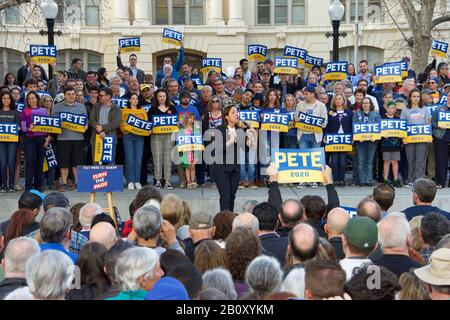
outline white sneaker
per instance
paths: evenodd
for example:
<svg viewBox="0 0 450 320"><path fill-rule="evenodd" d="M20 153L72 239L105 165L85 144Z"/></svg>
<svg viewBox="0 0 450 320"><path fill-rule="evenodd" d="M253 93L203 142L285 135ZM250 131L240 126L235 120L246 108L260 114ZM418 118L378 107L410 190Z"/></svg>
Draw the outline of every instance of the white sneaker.
<svg viewBox="0 0 450 320"><path fill-rule="evenodd" d="M299 183L299 185L297 185L297 189L303 189L307 187L306 183Z"/></svg>
<svg viewBox="0 0 450 320"><path fill-rule="evenodd" d="M141 190L142 189L142 185L140 183L136 183L134 184L135 186L136 191L137 190Z"/></svg>
<svg viewBox="0 0 450 320"><path fill-rule="evenodd" d="M318 189L318 183L312 183L312 188L314 189Z"/></svg>
<svg viewBox="0 0 450 320"><path fill-rule="evenodd" d="M135 188L134 183L129 183L128 186L128 190L134 190Z"/></svg>

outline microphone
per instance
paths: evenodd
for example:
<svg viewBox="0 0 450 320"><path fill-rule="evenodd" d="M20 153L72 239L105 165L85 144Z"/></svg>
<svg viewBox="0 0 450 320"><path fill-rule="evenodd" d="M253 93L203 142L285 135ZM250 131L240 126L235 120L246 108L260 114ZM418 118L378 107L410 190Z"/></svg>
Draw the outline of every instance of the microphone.
<svg viewBox="0 0 450 320"><path fill-rule="evenodd" d="M247 122L243 120L242 119L239 123L239 127L243 129L251 129L251 126L247 123L249 122Z"/></svg>

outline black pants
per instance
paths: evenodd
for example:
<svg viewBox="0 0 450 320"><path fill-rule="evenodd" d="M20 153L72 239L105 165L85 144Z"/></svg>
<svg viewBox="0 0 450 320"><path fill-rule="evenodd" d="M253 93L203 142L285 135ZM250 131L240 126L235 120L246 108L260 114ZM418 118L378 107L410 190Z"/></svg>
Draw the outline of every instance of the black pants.
<svg viewBox="0 0 450 320"><path fill-rule="evenodd" d="M435 178L436 184L444 187L447 179L448 171L449 149L449 145L447 141L440 139L434 138L435 156Z"/></svg>
<svg viewBox="0 0 450 320"><path fill-rule="evenodd" d="M216 182L220 197L220 211L228 210L233 212L236 193L238 189L240 178L240 171L239 166L234 166L236 167L233 171L229 172L224 172L224 165L214 165L214 169L213 167L215 182Z"/></svg>

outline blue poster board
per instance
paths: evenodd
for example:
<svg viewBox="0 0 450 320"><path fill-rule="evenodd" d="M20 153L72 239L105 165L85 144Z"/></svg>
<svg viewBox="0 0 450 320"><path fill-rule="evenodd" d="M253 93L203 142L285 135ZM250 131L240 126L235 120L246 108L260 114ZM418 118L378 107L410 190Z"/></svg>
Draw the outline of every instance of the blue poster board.
<svg viewBox="0 0 450 320"><path fill-rule="evenodd" d="M78 166L78 192L87 192L91 193L100 192L123 192L124 187L123 184L123 166Z"/></svg>

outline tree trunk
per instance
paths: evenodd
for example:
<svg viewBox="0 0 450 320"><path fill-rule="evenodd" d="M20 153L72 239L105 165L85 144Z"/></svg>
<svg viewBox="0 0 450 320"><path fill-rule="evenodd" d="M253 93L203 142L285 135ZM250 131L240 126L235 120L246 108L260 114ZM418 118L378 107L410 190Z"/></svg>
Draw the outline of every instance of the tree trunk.
<svg viewBox="0 0 450 320"><path fill-rule="evenodd" d="M413 48L411 48L412 56L412 69L416 70L417 76L419 73L423 73L428 64L428 60L432 41L430 37L425 37L415 36L413 39Z"/></svg>

